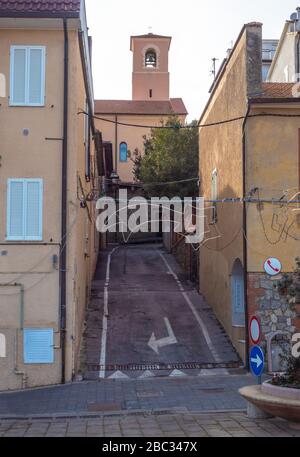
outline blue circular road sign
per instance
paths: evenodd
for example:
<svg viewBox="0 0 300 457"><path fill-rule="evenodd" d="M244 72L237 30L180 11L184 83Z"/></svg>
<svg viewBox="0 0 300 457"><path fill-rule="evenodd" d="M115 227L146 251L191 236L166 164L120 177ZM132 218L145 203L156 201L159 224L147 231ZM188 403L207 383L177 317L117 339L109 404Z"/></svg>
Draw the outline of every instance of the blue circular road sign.
<svg viewBox="0 0 300 457"><path fill-rule="evenodd" d="M250 364L251 370L254 375L258 377L261 376L264 370L265 359L263 351L260 346L255 346L251 349L250 358Z"/></svg>

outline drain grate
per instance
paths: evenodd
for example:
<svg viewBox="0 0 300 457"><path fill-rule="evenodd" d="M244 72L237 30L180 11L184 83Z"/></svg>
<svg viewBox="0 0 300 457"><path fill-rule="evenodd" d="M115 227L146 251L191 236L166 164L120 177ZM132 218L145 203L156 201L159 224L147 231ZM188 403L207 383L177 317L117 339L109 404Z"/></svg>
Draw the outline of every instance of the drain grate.
<svg viewBox="0 0 300 457"><path fill-rule="evenodd" d="M202 363L197 362L185 363L156 363L134 364L114 364L110 365L90 364L87 365L87 370L91 372L103 370L108 371L154 371L184 370L207 369L215 369L219 368L232 369L241 368L241 362L233 362L221 363Z"/></svg>

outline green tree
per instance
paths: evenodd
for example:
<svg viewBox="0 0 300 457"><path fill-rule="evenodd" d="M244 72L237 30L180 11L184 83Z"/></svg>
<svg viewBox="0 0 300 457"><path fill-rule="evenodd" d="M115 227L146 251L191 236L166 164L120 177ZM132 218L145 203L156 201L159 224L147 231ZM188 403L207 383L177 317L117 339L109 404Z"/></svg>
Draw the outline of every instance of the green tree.
<svg viewBox="0 0 300 457"><path fill-rule="evenodd" d="M169 197L178 196L182 198L196 196L198 195L198 181L189 179L198 177L199 171L199 146L197 121L194 121L183 129L177 117L170 117L164 125L173 128L152 129L149 137L144 135L144 151L142 152L137 149L130 154L131 159L134 163L134 172L135 180L144 184L144 189L147 196ZM169 183L174 181L174 184L159 185L156 183ZM179 182L177 181L190 180L185 182Z"/></svg>

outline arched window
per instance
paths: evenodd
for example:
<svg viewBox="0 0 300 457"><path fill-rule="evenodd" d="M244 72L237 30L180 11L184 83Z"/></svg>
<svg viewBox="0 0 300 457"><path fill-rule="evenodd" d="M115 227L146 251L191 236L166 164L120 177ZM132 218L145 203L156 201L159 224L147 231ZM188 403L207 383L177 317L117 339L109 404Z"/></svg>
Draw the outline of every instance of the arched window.
<svg viewBox="0 0 300 457"><path fill-rule="evenodd" d="M245 307L244 284L244 270L241 261L238 259L236 259L232 270L231 284L232 300L232 326L245 327Z"/></svg>
<svg viewBox="0 0 300 457"><path fill-rule="evenodd" d="M127 162L128 154L128 152L127 143L123 142L119 144L121 145L120 146L119 155L120 162Z"/></svg>
<svg viewBox="0 0 300 457"><path fill-rule="evenodd" d="M152 49L150 49L146 52L145 57L145 67L150 68L156 68L157 66L157 57L156 52Z"/></svg>
<svg viewBox="0 0 300 457"><path fill-rule="evenodd" d="M5 358L6 356L6 340L5 335L1 334L0 335L0 358Z"/></svg>

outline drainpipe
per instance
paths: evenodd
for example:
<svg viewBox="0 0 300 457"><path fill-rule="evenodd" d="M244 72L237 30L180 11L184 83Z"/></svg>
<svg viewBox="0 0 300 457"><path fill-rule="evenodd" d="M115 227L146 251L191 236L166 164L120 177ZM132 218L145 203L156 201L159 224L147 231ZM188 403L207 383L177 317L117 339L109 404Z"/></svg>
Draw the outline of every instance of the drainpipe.
<svg viewBox="0 0 300 457"><path fill-rule="evenodd" d="M296 78L296 82L299 82L300 80L300 34L298 31L297 37L296 54L297 52L296 59L296 73L297 77Z"/></svg>
<svg viewBox="0 0 300 457"><path fill-rule="evenodd" d="M116 113L115 118L115 167L114 169L117 173L118 169L118 116Z"/></svg>
<svg viewBox="0 0 300 457"><path fill-rule="evenodd" d="M243 161L243 248L244 270L244 291L245 313L245 342L246 340L245 349L245 366L248 371L250 371L249 356L250 345L249 336L249 327L248 304L248 278L247 271L248 263L247 240L247 208L245 200L246 196L246 131L246 125L250 112L250 105L248 101L246 116L243 122L242 131L242 139L243 147L242 145L243 153L242 151Z"/></svg>
<svg viewBox="0 0 300 457"><path fill-rule="evenodd" d="M67 253L67 178L68 156L68 75L69 53L69 47L68 34L67 19L63 19L64 37L64 90L63 123L62 163L62 179L61 224L61 241L60 264L60 318L61 346L62 367L61 378L63 385L65 382L65 361L66 357L65 352L66 322L66 281Z"/></svg>
<svg viewBox="0 0 300 457"><path fill-rule="evenodd" d="M22 389L26 389L27 388L27 384L28 378L27 373L18 369L18 330L16 330L15 349L15 366L14 371L15 375L20 376L22 376Z"/></svg>

